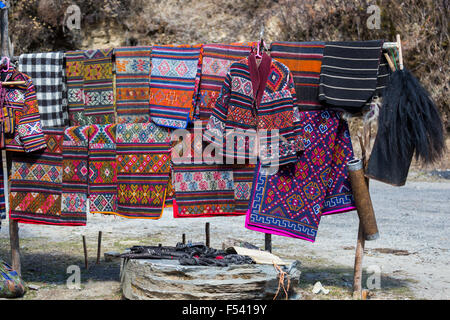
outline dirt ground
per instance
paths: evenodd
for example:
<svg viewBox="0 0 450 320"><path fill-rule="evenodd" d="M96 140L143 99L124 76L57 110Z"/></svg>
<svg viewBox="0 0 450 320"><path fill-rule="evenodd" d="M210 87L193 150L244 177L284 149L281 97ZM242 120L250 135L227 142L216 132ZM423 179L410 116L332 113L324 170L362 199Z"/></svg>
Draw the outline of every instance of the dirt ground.
<svg viewBox="0 0 450 320"><path fill-rule="evenodd" d="M119 276L120 265L118 261L106 262L103 253L110 251L122 252L133 245L175 245L185 232L188 241L204 241L204 225L209 221L211 225L211 247L221 248L222 242L229 237L246 241L264 247L264 234L244 229L244 217L224 217L189 219L173 219L171 208L167 208L159 221L126 219L113 216L89 215L87 227L66 227L27 225L20 225L20 241L23 279L29 284L37 286L39 290L29 290L22 299L121 299ZM450 259L450 221L449 216L450 180L428 173L411 172L406 186L399 188L376 182L371 183L371 193L381 236L379 240L366 242L363 285L367 287L367 280L373 273L374 267L381 271L380 289L371 289L369 299L450 299L450 271L447 266ZM283 258L301 261L302 273L296 299L351 299L354 257L358 223L356 211L324 217L321 222L316 243L277 236L273 236L273 253ZM69 289L66 283L69 276L67 269L71 264L81 268L81 289ZM9 245L8 222L4 220L0 235L0 257L9 261ZM100 264L96 265L97 237L99 230L103 233L102 243L102 256ZM86 235L90 268L85 269L81 235ZM311 293L315 281L319 281L331 292L327 295Z"/></svg>

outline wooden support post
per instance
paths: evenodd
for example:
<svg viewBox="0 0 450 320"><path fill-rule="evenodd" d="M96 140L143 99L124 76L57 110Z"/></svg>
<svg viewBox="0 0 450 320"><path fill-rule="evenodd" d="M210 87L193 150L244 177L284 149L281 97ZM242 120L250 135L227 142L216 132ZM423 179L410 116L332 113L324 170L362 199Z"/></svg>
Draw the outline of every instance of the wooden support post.
<svg viewBox="0 0 450 320"><path fill-rule="evenodd" d="M362 299L362 263L364 251L365 243L365 239L363 227L361 221L359 224L357 242L355 256L354 272L353 291L353 299Z"/></svg>
<svg viewBox="0 0 450 320"><path fill-rule="evenodd" d="M206 222L205 227L205 236L206 240L205 241L206 247L210 248L210 223L208 222Z"/></svg>
<svg viewBox="0 0 450 320"><path fill-rule="evenodd" d="M87 251L86 238L83 234L82 236L83 246L84 252L85 264L85 268L88 269L88 256Z"/></svg>
<svg viewBox="0 0 450 320"><path fill-rule="evenodd" d="M182 237L182 244L186 244L186 236L183 232Z"/></svg>
<svg viewBox="0 0 450 320"><path fill-rule="evenodd" d="M96 264L99 264L100 262L101 247L102 235L102 231L99 231L98 238L98 242L97 255L97 259Z"/></svg>
<svg viewBox="0 0 450 320"><path fill-rule="evenodd" d="M20 249L19 244L19 229L18 222L13 220L9 220L10 245L11 249L11 265L13 269L17 271L20 276L21 274ZM0 14L1 22L0 21L1 29L1 55L4 56L10 57L11 55L9 44L9 36L8 9L10 5L9 2L6 2L6 7L1 10ZM9 157L8 158L8 153L3 153L6 157L7 165L7 170L6 175L8 178L11 167L11 161ZM6 202L7 201L9 205L9 182L5 191Z"/></svg>
<svg viewBox="0 0 450 320"><path fill-rule="evenodd" d="M272 239L271 234L266 233L265 236L265 250L271 253L272 251Z"/></svg>

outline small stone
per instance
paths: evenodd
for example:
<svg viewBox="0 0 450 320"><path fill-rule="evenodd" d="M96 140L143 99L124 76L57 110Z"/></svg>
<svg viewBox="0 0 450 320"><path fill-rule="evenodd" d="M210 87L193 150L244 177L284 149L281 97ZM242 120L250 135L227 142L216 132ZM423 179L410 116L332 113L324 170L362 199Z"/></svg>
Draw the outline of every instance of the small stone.
<svg viewBox="0 0 450 320"><path fill-rule="evenodd" d="M312 291L314 294L318 294L322 292L323 293L327 295L329 292L329 290L324 288L322 285L320 281L316 282L314 286Z"/></svg>
<svg viewBox="0 0 450 320"><path fill-rule="evenodd" d="M32 290L37 291L40 289L40 286L31 284L29 284L27 285L28 289Z"/></svg>

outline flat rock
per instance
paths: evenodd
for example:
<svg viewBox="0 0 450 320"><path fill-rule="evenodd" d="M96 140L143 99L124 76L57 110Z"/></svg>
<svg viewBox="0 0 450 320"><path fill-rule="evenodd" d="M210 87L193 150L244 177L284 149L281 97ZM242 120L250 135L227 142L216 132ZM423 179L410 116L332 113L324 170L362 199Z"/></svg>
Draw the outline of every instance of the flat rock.
<svg viewBox="0 0 450 320"><path fill-rule="evenodd" d="M124 298L132 300L163 299L171 300L200 299L204 300L213 299L239 299L273 299L278 289L278 273L272 265L247 264L243 265L231 265L227 267L197 266L183 266L176 260L122 259L121 268L121 287ZM298 284L298 277L292 277L290 289Z"/></svg>

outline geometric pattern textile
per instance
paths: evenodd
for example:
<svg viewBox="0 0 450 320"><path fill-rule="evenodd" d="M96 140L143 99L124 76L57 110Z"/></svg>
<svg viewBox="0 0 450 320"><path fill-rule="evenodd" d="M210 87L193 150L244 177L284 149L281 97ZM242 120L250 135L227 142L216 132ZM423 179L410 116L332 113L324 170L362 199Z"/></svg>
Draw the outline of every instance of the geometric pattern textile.
<svg viewBox="0 0 450 320"><path fill-rule="evenodd" d="M207 44L203 46L202 69L200 84L199 98L196 107L196 116L201 120L209 120L213 108L218 97L224 80L228 71L229 66L234 62L247 57L250 53L252 43L246 45L237 43L235 44Z"/></svg>
<svg viewBox="0 0 450 320"><path fill-rule="evenodd" d="M76 126L66 128L64 133L63 148L63 162L62 195L62 200L61 209L62 215L75 217L82 216L86 219L87 205L88 179L88 143L90 126Z"/></svg>
<svg viewBox="0 0 450 320"><path fill-rule="evenodd" d="M110 124L115 123L114 96L113 86L112 59L113 49L100 49L96 50L88 50L83 53L85 57L83 70L84 118L80 121L80 125L99 124Z"/></svg>
<svg viewBox="0 0 450 320"><path fill-rule="evenodd" d="M245 228L257 231L302 239L314 242L316 237L319 224L322 215L328 213L346 212L355 209L353 198L346 169L346 164L353 156L353 152L347 125L345 121L340 119L337 113L330 111L305 111L300 113L300 121L303 125L303 131L305 150L300 156L298 162L283 166L273 175L264 174L264 168L258 165L253 184L251 204L247 213Z"/></svg>
<svg viewBox="0 0 450 320"><path fill-rule="evenodd" d="M175 218L204 217L208 217L230 215L243 215L247 212L248 207L253 176L255 165L240 165L236 164L228 165L222 165L208 164L202 160L201 134L195 134L191 131L183 140L174 147L178 155L182 154L180 149L187 150L190 145L190 151L191 159L179 158L172 158L172 183L174 190L173 210Z"/></svg>
<svg viewBox="0 0 450 320"><path fill-rule="evenodd" d="M168 46L152 46L152 63L150 85L150 113L152 121L161 126L176 128L186 128L189 122L193 119L194 113L194 106L197 100L198 88L200 79L202 59L202 45L191 45Z"/></svg>
<svg viewBox="0 0 450 320"><path fill-rule="evenodd" d="M136 218L159 219L163 211L168 184L170 169L170 150L171 146L170 139L171 137L167 128L160 127L151 122L143 123L117 124L117 154L116 158L117 164L117 215L128 218Z"/></svg>
<svg viewBox="0 0 450 320"><path fill-rule="evenodd" d="M65 51L66 67L67 100L68 105L69 121L71 126L78 126L85 122L84 115L84 92L83 88L84 60L84 51Z"/></svg>
<svg viewBox="0 0 450 320"><path fill-rule="evenodd" d="M90 125L88 153L89 168L88 179L89 185L88 189L89 195L89 209L91 213L115 214L117 206L117 181L116 158L116 124L108 124L106 125Z"/></svg>
<svg viewBox="0 0 450 320"><path fill-rule="evenodd" d="M149 104L150 64L151 50L151 46L140 46L136 47L123 47L115 49L116 83L116 103L118 123L145 123L150 121Z"/></svg>
<svg viewBox="0 0 450 320"><path fill-rule="evenodd" d="M85 225L86 221L86 215L81 213L76 215L64 215L61 211L61 202L63 171L63 158L62 153L64 133L64 128L49 128L44 130L47 147L43 152L27 154L21 153L12 153L12 159L10 204L10 219L23 223L76 226Z"/></svg>

